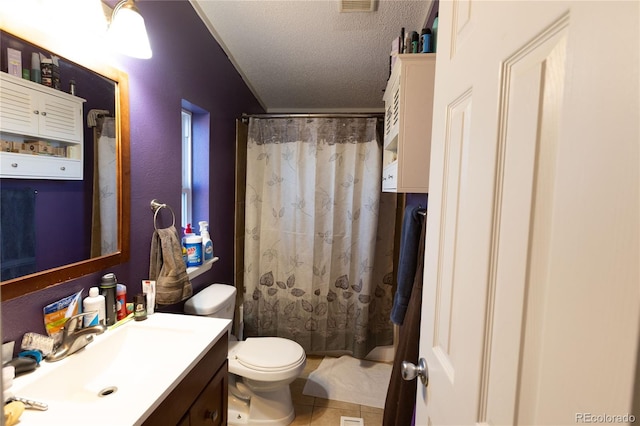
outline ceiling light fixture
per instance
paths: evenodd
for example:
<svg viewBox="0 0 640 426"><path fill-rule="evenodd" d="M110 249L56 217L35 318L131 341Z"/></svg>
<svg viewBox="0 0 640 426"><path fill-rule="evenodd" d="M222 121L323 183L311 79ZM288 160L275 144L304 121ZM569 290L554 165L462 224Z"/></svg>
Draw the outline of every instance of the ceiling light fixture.
<svg viewBox="0 0 640 426"><path fill-rule="evenodd" d="M134 0L122 0L117 4L113 10L108 31L109 36L112 42L120 52L126 55L138 58L145 59L151 58L152 53L143 17L136 6Z"/></svg>

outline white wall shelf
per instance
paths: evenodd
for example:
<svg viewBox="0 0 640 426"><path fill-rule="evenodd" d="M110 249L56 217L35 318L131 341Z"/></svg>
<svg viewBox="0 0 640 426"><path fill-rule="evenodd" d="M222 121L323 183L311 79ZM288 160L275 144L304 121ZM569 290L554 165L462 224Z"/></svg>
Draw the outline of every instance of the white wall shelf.
<svg viewBox="0 0 640 426"><path fill-rule="evenodd" d="M219 259L219 257L214 257L207 261L203 262L203 265L192 267L187 267L187 272L190 280L191 280L204 273L208 271L212 268L213 263L217 262Z"/></svg>

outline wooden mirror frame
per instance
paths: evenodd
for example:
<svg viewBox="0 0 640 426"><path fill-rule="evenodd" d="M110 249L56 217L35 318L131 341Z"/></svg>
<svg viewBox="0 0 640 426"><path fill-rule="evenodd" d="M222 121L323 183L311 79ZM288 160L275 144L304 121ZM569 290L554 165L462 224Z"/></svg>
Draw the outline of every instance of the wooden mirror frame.
<svg viewBox="0 0 640 426"><path fill-rule="evenodd" d="M118 251L113 253L58 267L5 281L0 284L0 295L3 302L74 279L109 268L128 261L130 246L129 241L130 219L130 140L128 75L122 71L114 68L109 65L95 61L90 64L84 64L64 54L60 46L52 46L47 35L25 31L20 28L12 28L4 21L0 31L4 31L42 47L44 49L57 53L83 67L113 81L116 85L116 109L115 113L117 140L117 197Z"/></svg>

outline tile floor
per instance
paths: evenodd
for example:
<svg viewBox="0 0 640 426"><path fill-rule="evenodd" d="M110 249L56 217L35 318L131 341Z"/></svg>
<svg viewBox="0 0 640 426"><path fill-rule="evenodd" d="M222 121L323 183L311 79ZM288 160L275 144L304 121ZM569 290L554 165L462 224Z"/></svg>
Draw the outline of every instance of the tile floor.
<svg viewBox="0 0 640 426"><path fill-rule="evenodd" d="M339 401L331 400L305 395L302 393L307 379L310 373L316 369L322 361L323 357L313 356L307 356L307 364L303 373L299 378L290 385L296 416L294 421L290 426L340 426L340 416L356 417L363 418L365 426L382 426L383 409Z"/></svg>

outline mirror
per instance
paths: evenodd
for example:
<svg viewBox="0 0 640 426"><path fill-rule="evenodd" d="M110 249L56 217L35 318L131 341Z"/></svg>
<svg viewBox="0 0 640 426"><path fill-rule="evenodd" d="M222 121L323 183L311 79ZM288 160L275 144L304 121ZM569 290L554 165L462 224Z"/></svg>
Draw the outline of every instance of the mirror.
<svg viewBox="0 0 640 426"><path fill-rule="evenodd" d="M6 43L6 37L15 37L23 40L48 56L53 55L60 57L61 90L67 92L69 87L69 76L63 79L64 64L68 73L75 66L81 75L90 74L82 88L78 85L77 95L88 100L83 107L84 148L84 175L80 181L31 180L37 189L66 184L80 201L79 209L72 208L65 214L59 214L48 221L49 230L36 232L36 238L50 239L56 230L63 234L81 233L80 237L89 243L89 249L82 249L82 254L58 263L50 263L46 269L0 282L0 293L2 301L8 300L128 261L129 253L129 228L130 218L128 201L130 192L129 185L129 134L128 79L127 74L97 60L88 59L83 62L64 52L66 48L48 35L27 29L19 25L13 27L5 20L0 27L3 39L2 47L3 67L2 71L6 71L7 55L6 48L11 47L11 43ZM89 108L101 108L96 104L107 105L114 118L113 137L115 144L115 175L113 179L115 190L114 207L115 211L114 224L116 240L115 247L106 251L98 249L91 250L91 229L94 222L89 212L95 211L93 194L101 191L93 189L94 165L93 161L94 129L87 129L86 121ZM82 210L84 216L68 229L60 229L65 218L70 219L69 211ZM88 93L90 86L92 90L106 86L106 92L111 91L111 99L101 101L99 93ZM29 180L2 178L3 183L22 181L23 187ZM58 244L58 251L66 251L70 244ZM30 64L23 53L23 68ZM36 196L44 200L46 190ZM91 105L89 99L98 100ZM13 233L19 236L20 232Z"/></svg>

